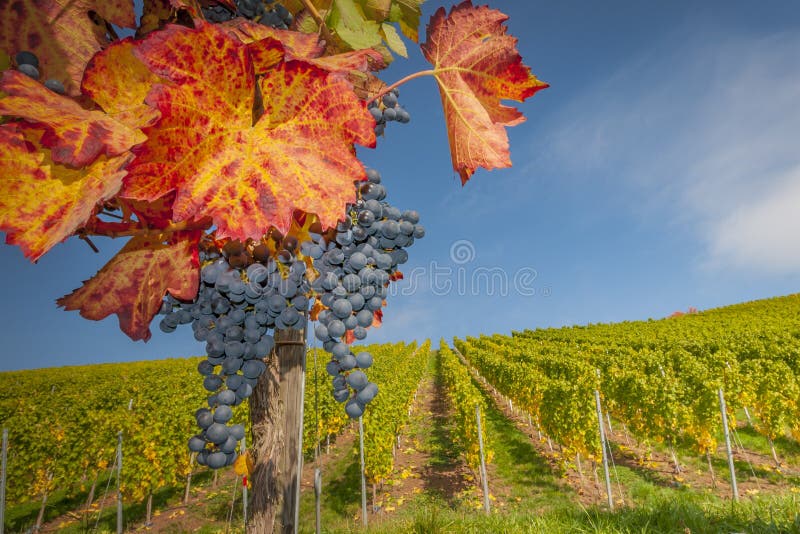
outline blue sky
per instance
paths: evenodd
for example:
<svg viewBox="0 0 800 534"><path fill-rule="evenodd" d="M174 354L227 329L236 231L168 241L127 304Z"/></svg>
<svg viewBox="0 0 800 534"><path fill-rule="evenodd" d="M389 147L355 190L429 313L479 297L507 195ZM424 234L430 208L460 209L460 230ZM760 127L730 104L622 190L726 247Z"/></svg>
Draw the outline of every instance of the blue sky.
<svg viewBox="0 0 800 534"><path fill-rule="evenodd" d="M377 149L358 152L365 162L381 171L391 200L397 207L419 210L428 235L410 248L405 280L392 292L381 329L370 330L369 342L464 336L539 327L657 318L691 306L703 309L800 290L800 8L795 2L529 2L496 0L490 5L510 15L510 32L517 37L524 61L551 86L520 106L529 120L509 130L513 169L481 171L463 188L451 167L438 93L432 79L416 80L401 88L401 102L413 115L410 125L391 124ZM0 311L0 370L197 355L203 350L186 327L172 334L161 334L156 325L149 343L133 343L118 330L115 316L97 324L56 308L54 301L98 270L122 244L99 239L102 254L93 254L85 244L74 239L54 248L35 266L27 262L17 248L0 246L0 289L5 298ZM398 60L382 77L390 82L425 67L417 48L410 46L411 60ZM429 1L424 20L443 2Z"/></svg>

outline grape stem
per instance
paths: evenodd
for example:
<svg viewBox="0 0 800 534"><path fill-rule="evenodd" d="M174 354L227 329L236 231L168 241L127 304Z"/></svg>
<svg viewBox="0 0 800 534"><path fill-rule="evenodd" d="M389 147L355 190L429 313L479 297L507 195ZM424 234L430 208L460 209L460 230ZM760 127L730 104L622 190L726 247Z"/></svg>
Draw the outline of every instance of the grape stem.
<svg viewBox="0 0 800 534"><path fill-rule="evenodd" d="M322 17L319 12L313 4L308 0L300 0L304 6L309 12L316 22L320 28L322 34L325 39L329 44L333 42L333 37L326 25Z"/></svg>

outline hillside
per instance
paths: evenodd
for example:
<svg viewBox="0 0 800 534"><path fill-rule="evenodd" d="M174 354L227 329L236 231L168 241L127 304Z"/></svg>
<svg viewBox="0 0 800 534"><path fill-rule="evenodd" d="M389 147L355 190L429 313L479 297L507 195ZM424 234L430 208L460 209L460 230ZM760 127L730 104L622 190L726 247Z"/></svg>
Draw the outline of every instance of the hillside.
<svg viewBox="0 0 800 534"><path fill-rule="evenodd" d="M371 346L377 364L370 375L382 390L365 423L370 525L377 532L479 532L639 532L800 531L800 444L800 294L730 306L663 320L515 332L513 336L484 336L456 341L436 354L415 345ZM236 529L241 521L241 489L231 469L216 477L191 462L185 442L192 431L194 411L205 401L194 359L35 370L0 374L0 425L10 430L7 532L22 532L35 523L45 494L44 530L114 529L114 461L118 430L122 430L124 455L122 480L127 528L174 532ZM347 420L329 395L323 365L309 354L304 442L306 454L300 514L305 531L314 531L314 467L322 468L322 519L326 531L358 531L361 519L357 427ZM483 436L490 452L487 476L492 513L485 517L478 469L470 452L475 435L465 414L474 413L473 401L483 405ZM609 445L614 511L608 509L593 392L600 390ZM732 490L717 398L719 388L727 398L740 503L730 506ZM444 353L450 354L461 377L460 387L442 377ZM143 526L150 494L154 511L151 527ZM183 498L189 472L193 479L186 504ZM457 392L456 387L471 389L478 399ZM245 422L246 409L235 416Z"/></svg>

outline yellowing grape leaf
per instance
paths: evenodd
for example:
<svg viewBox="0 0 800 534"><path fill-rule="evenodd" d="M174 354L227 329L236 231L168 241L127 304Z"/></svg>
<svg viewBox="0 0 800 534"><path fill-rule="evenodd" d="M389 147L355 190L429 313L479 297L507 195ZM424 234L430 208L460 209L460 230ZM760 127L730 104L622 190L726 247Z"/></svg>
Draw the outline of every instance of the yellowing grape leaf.
<svg viewBox="0 0 800 534"><path fill-rule="evenodd" d="M199 232L172 233L173 240L164 244L158 236L140 235L133 237L96 275L70 294L57 300L57 304L68 310L79 310L82 317L93 320L101 320L112 314L117 314L121 330L134 340L148 340L151 336L149 324L161 306L163 297L167 291L177 299L190 300L196 296L199 280L199 264L197 248Z"/></svg>
<svg viewBox="0 0 800 534"><path fill-rule="evenodd" d="M128 151L133 145L143 142L146 138L141 131L131 128L99 111L86 110L71 98L54 93L39 83L18 71L10 70L2 73L0 80L0 89L7 95L0 100L0 115L21 117L48 127L42 139L42 144L52 150L53 161L76 167L80 167L91 163L101 154L116 156Z"/></svg>
<svg viewBox="0 0 800 534"><path fill-rule="evenodd" d="M421 6L424 0L394 0L391 7L390 12L389 21L398 23L403 34L414 42L418 42L419 37L418 32L419 24L421 13Z"/></svg>
<svg viewBox="0 0 800 534"><path fill-rule="evenodd" d="M375 146L374 121L346 84L318 67L299 61L278 64L256 82L247 47L216 26L204 24L195 30L175 25L150 35L136 50L137 56L155 73L176 83L157 86L146 99L162 113L159 122L145 130L148 140L133 151L137 156L130 166L121 196L152 201L175 189L177 193L172 219L180 221L207 215L213 218L218 238L259 239L271 225L286 233L295 209L317 214L324 226L335 225L347 203L356 200L352 182L364 179L366 173L354 153L354 143ZM261 91L264 113L259 117L253 113L255 90Z"/></svg>
<svg viewBox="0 0 800 534"><path fill-rule="evenodd" d="M245 454L238 456L234 463L234 472L240 476L249 477L253 469L253 461L250 454L248 450Z"/></svg>
<svg viewBox="0 0 800 534"><path fill-rule="evenodd" d="M0 49L12 56L25 49L33 52L39 57L41 80L56 79L63 83L68 94L78 95L85 65L94 54L102 49L108 42L105 25L90 14L94 13L118 26L132 28L136 26L133 0L5 0L0 2Z"/></svg>
<svg viewBox="0 0 800 534"><path fill-rule="evenodd" d="M154 74L139 60L133 55L134 41L128 38L114 43L93 57L87 65L81 88L84 94L90 97L108 114L116 120L134 128L138 128L152 124L159 116L158 111L145 104L144 100L154 84L162 80Z"/></svg>
<svg viewBox="0 0 800 534"><path fill-rule="evenodd" d="M52 161L49 151L38 144L43 132L29 128L25 132L16 122L0 126L0 229L7 233L6 242L20 246L24 254L32 261L36 261L51 248L71 235L92 217L97 204L114 196L120 187L124 173L123 167L130 159L130 154L108 158L101 156L90 166L79 169L72 169Z"/></svg>
<svg viewBox="0 0 800 534"><path fill-rule="evenodd" d="M376 21L382 21L388 18L391 8L392 0L360 0L365 14L369 18Z"/></svg>
<svg viewBox="0 0 800 534"><path fill-rule="evenodd" d="M427 40L421 47L425 56L434 66L434 75L439 86L444 109L453 165L464 185L479 166L488 169L511 166L505 127L518 124L526 120L517 109L501 104L502 99L523 101L548 85L536 78L524 64L516 48L517 39L507 34L503 22L508 18L505 14L487 7L473 7L470 1L466 0L452 9L448 16L442 7L434 14L428 27Z"/></svg>

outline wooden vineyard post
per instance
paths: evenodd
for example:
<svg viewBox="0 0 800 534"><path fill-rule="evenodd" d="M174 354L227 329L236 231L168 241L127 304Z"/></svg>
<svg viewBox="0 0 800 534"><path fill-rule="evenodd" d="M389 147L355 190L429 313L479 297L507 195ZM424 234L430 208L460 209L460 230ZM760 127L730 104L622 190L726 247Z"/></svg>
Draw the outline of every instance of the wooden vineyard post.
<svg viewBox="0 0 800 534"><path fill-rule="evenodd" d="M295 486L294 505L294 517L295 533L299 528L299 515L303 461L303 429L305 389L307 348L304 344L302 359L302 371L299 378L300 382L300 392L297 409L299 410L299 415L293 424L295 424L297 441L296 454Z"/></svg>
<svg viewBox="0 0 800 534"><path fill-rule="evenodd" d="M731 479L732 491L732 496L734 501L738 501L739 497L735 470L730 438L726 409L726 405L724 397L723 390L720 388L718 392L725 441Z"/></svg>
<svg viewBox="0 0 800 534"><path fill-rule="evenodd" d="M362 514L362 523L364 528L368 527L367 510L367 501L365 471L364 444L363 417L360 416L358 420L359 434L359 448L360 466L361 488Z"/></svg>
<svg viewBox="0 0 800 534"><path fill-rule="evenodd" d="M478 435L480 458L480 470L483 493L484 510L488 515L490 512L490 507L487 476L485 458L484 447L482 435L482 427L480 409L480 405L476 403L476 416Z"/></svg>
<svg viewBox="0 0 800 534"><path fill-rule="evenodd" d="M613 501L608 463L607 448L600 397L599 390L594 390L599 428L601 449L602 449L602 457L605 479L605 483L609 507L612 511L614 506Z"/></svg>
<svg viewBox="0 0 800 534"><path fill-rule="evenodd" d="M0 459L0 534L3 534L4 530L5 504L6 502L6 479L7 459L8 437L8 430L3 427L2 434L2 449Z"/></svg>
<svg viewBox="0 0 800 534"><path fill-rule="evenodd" d="M261 376L250 400L250 415L252 423L254 462L251 478L252 486L248 532L252 534L293 533L297 530L296 517L298 474L300 467L298 436L302 428L301 420L303 365L306 349L305 330L286 329L275 331L275 350L265 361L267 369Z"/></svg>

